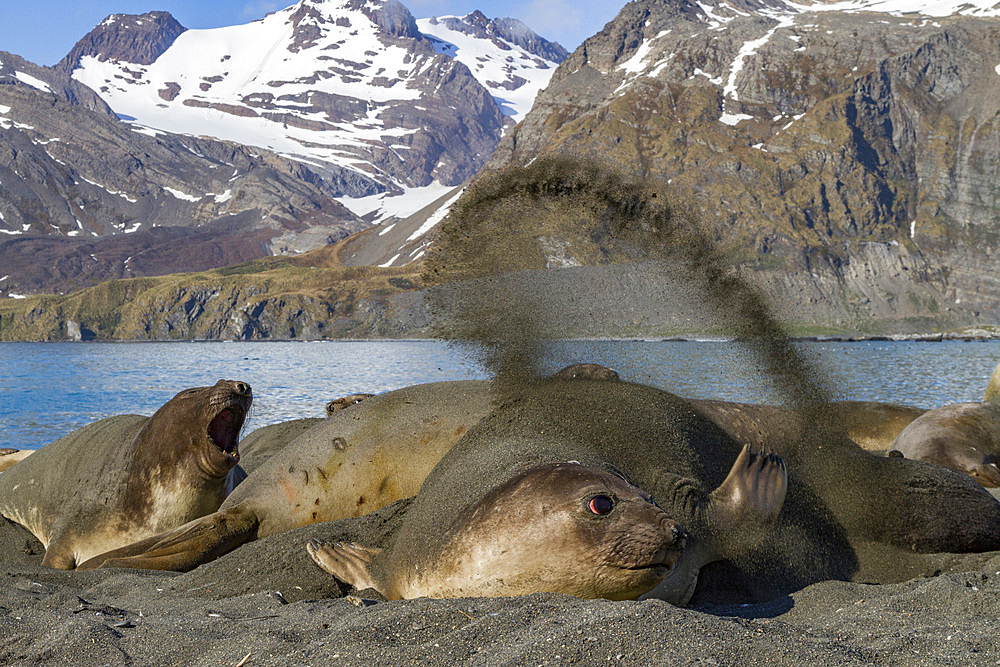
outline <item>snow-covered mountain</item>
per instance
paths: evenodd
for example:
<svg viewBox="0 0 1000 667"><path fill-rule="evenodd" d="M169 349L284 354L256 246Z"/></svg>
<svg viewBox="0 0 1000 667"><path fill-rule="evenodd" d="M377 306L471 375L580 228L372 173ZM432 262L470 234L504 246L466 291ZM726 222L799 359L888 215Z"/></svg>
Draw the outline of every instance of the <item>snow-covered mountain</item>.
<svg viewBox="0 0 1000 667"><path fill-rule="evenodd" d="M206 30L185 30L168 14L112 15L80 41L59 67L98 92L115 112L139 126L180 134L203 135L263 148L305 163L336 185L343 203L356 213L376 220L386 214L408 215L475 174L493 152L505 128L524 115L566 51L510 19L490 21L480 13L418 22L397 0L305 0L249 24Z"/></svg>

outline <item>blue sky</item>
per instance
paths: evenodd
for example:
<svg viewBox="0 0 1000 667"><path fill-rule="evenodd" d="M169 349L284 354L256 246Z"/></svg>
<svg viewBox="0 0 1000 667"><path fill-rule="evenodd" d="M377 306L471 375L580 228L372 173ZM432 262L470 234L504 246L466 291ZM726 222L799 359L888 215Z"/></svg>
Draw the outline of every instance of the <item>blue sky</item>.
<svg viewBox="0 0 1000 667"><path fill-rule="evenodd" d="M158 0L146 1L124 0L0 0L0 50L12 52L38 64L53 65L67 53L75 43L108 15L114 13L138 14L153 10L167 10L186 28L209 28L245 23L292 4L296 0ZM492 18L503 16L518 18L542 36L559 42L570 51L576 48L583 40L601 30L625 4L625 0L401 0L417 18L446 15L463 15L477 9Z"/></svg>

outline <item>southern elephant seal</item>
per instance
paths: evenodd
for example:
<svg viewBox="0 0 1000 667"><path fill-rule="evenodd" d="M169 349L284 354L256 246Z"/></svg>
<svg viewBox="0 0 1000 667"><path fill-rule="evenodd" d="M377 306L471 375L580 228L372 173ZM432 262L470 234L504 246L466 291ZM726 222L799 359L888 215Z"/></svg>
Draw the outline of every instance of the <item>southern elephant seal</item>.
<svg viewBox="0 0 1000 667"><path fill-rule="evenodd" d="M217 512L175 529L111 552L84 564L84 568L104 566L189 570L249 541L309 524L368 514L391 502L415 495L429 472L468 429L491 411L496 392L489 381L469 381L428 383L381 394L333 415L307 430L264 463L234 490Z"/></svg>
<svg viewBox="0 0 1000 667"><path fill-rule="evenodd" d="M924 461L949 468L969 475L983 486L989 488L1000 487L1000 469L996 466L1000 460L1000 397L984 402L967 402L946 405L931 411L915 420L900 433L890 446L890 451L902 454L905 458Z"/></svg>
<svg viewBox="0 0 1000 667"><path fill-rule="evenodd" d="M414 495L428 472L440 498L426 514L457 515L469 502L510 478L507 472L545 463L570 460L624 474L631 484L647 491L690 535L677 575L666 578L671 588L660 595L682 601L693 584L740 581L745 587L723 598L768 599L824 579L898 581L921 574L899 566L898 553L981 551L1000 548L1000 505L968 477L920 462L874 456L842 437L810 437L820 429L783 407L731 404L711 417L694 403L657 389L631 383L549 379L538 381L500 397L496 386L481 380L417 385L371 398L310 430L257 470L214 514L84 564L189 570L247 541L314 522L364 514L395 499ZM721 520L717 511L706 512L713 489L720 488L746 442L772 450L789 464L788 494L773 531L747 529L767 523L758 519ZM709 576L691 575L715 557L723 560L708 565ZM420 493L412 503L425 502L429 494ZM731 570L724 578L718 570L720 563Z"/></svg>
<svg viewBox="0 0 1000 667"><path fill-rule="evenodd" d="M238 437L252 401L251 387L244 382L220 380L215 386L183 390L149 417L124 414L95 422L47 445L0 475L0 515L29 529L47 549L41 564L69 570L91 557L177 526L216 510L225 496L227 476L238 461Z"/></svg>
<svg viewBox="0 0 1000 667"><path fill-rule="evenodd" d="M0 450L0 473L8 469L15 464L31 455L35 450L21 450L5 448Z"/></svg>
<svg viewBox="0 0 1000 667"><path fill-rule="evenodd" d="M328 402L325 407L327 418L343 410L364 400L375 396L375 394L369 393L356 393L350 395L338 398Z"/></svg>
<svg viewBox="0 0 1000 667"><path fill-rule="evenodd" d="M387 552L354 544L330 544L313 539L307 547L314 561L327 572L359 589L374 588L389 599L424 597L501 597L543 592L565 593L583 598L632 599L652 589L667 575L679 559L686 539L681 528L643 492L610 472L570 462L544 464L521 472L488 493L457 516L444 519L448 526L439 539L424 534Z"/></svg>
<svg viewBox="0 0 1000 667"><path fill-rule="evenodd" d="M606 469L584 466L574 461L544 463L518 472L519 466L505 472L514 475L453 515L439 510L442 502L451 511L452 484L465 482L447 475L430 478L408 511L393 548L384 553L356 544L326 544L314 541L306 547L316 564L357 589L372 587L390 599L422 597L506 596L545 592L567 593L582 598L634 599L660 585L680 561L687 571L674 577L685 584L663 593L665 598L680 605L686 602L703 560L718 555L710 535L703 532L692 556L683 554L688 537L676 518L653 503L647 494ZM785 495L787 476L780 459L765 453L755 454L744 448L723 484L703 501L699 510L712 515L721 532L759 528L744 522L752 518L763 524L778 513Z"/></svg>
<svg viewBox="0 0 1000 667"><path fill-rule="evenodd" d="M969 475L983 486L989 488L1000 487L1000 385L1000 363L992 374L982 402L967 402L945 405L922 415L900 432L889 448L891 452L898 452L906 458L924 461L949 468Z"/></svg>

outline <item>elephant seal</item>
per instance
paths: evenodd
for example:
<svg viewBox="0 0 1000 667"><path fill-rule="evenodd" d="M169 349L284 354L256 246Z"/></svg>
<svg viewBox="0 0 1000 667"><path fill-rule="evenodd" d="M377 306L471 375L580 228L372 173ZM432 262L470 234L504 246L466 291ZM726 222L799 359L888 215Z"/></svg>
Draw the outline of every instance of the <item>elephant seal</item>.
<svg viewBox="0 0 1000 667"><path fill-rule="evenodd" d="M446 533L450 517L459 516L471 498L481 498L523 469L547 463L570 460L623 475L631 484L646 491L688 533L687 545L674 570L649 595L682 605L701 588L699 601L728 602L771 599L824 579L894 582L905 579L912 570L898 566L914 553L985 551L1000 548L1000 504L969 478L919 462L875 456L817 423L802 429L803 418L779 406L733 405L715 421L694 403L658 389L634 383L551 379L538 381L509 394L441 459L413 500L396 538L398 545L422 544ZM726 483L740 470L746 444L767 449L787 463L787 494L776 518L768 511L783 486L776 482L748 484ZM768 479L777 477L772 457L753 460L753 466L771 468ZM721 501L726 498L757 499L740 503Z"/></svg>
<svg viewBox="0 0 1000 667"><path fill-rule="evenodd" d="M123 414L98 421L49 444L0 475L0 515L27 528L47 548L42 564L67 570L101 553L167 530L216 510L224 498L227 475L238 461L237 439L252 401L251 387L244 382L220 380L215 386L182 390L150 417Z"/></svg>
<svg viewBox="0 0 1000 667"><path fill-rule="evenodd" d="M557 378L608 381L619 380L619 375L615 370L599 364L591 363L575 363L567 366L556 372L553 376Z"/></svg>
<svg viewBox="0 0 1000 667"><path fill-rule="evenodd" d="M900 432L889 448L892 453L897 452L906 458L928 462L967 474L986 488L1000 487L1000 397L1000 363L993 370L982 402L965 402L946 405L922 415Z"/></svg>
<svg viewBox="0 0 1000 667"><path fill-rule="evenodd" d="M106 553L81 565L85 569L102 566L189 570L249 541L314 523L364 515L394 501L415 495L428 473L469 428L489 413L497 394L489 381L469 381L428 383L381 394L335 414L308 429L257 468L226 499L217 512L170 531Z"/></svg>
<svg viewBox="0 0 1000 667"><path fill-rule="evenodd" d="M995 398L981 403L969 402L946 405L931 411L915 420L900 433L890 446L890 451L899 453L906 458L925 461L967 474L986 488L1000 488L1000 469L996 466L1000 460L1000 398Z"/></svg>
<svg viewBox="0 0 1000 667"><path fill-rule="evenodd" d="M0 472L3 472L18 462L24 459L33 453L35 450L20 450L8 448L0 449Z"/></svg>
<svg viewBox="0 0 1000 667"><path fill-rule="evenodd" d="M330 544L313 539L307 546L310 555L322 569L359 589L374 588L388 599L515 596L539 592L565 593L582 598L633 599L657 586L679 560L685 541L683 530L643 492L612 473L570 462L544 464L519 473L466 508L458 517L444 518L447 526L440 540L434 538L402 543L387 552L354 544Z"/></svg>
<svg viewBox="0 0 1000 667"><path fill-rule="evenodd" d="M238 466L248 475L310 428L324 422L325 418L301 418L260 427L243 438L239 444L240 461Z"/></svg>
<svg viewBox="0 0 1000 667"><path fill-rule="evenodd" d="M902 565L901 554L1000 550L1000 504L967 476L921 462L875 456L840 437L782 407L732 403L716 414L663 390L627 382L588 382L552 378L502 390L487 381L444 382L409 387L369 399L309 430L264 464L224 502L219 512L84 563L83 567L114 566L188 570L248 541L311 523L364 514L398 498L415 496L407 513L427 503L398 533L414 540L429 530L444 530L430 516L452 517L521 470L547 463L570 460L624 475L631 484L646 491L689 535L681 561L653 594L679 603L700 589L699 602L767 600L825 579L896 582L922 574ZM730 510L713 501L747 443L772 451L788 464L787 496L776 520L759 511Z"/></svg>
<svg viewBox="0 0 1000 667"><path fill-rule="evenodd" d="M1000 396L1000 363L998 363L991 374L985 394L984 401L989 401L998 396Z"/></svg>
<svg viewBox="0 0 1000 667"><path fill-rule="evenodd" d="M327 418L346 408L356 404L368 398L375 396L375 394L367 393L358 393L335 399L327 403L325 407Z"/></svg>

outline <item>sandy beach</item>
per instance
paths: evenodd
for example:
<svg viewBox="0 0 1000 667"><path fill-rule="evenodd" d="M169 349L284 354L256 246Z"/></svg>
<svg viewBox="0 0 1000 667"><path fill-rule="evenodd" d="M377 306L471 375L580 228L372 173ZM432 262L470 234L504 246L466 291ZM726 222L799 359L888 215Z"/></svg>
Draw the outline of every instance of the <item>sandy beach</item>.
<svg viewBox="0 0 1000 667"><path fill-rule="evenodd" d="M760 604L680 608L658 601L586 601L562 595L537 594L521 598L383 601L372 591L346 591L310 561L303 545L312 537L384 545L408 504L405 500L363 518L310 526L250 543L186 574L128 570L62 571L41 567L42 546L23 528L4 521L0 534L0 665L248 665L383 664L559 665L564 664L824 665L869 664L881 665L1000 664L1000 640L994 628L1000 613L1000 553L941 557L942 574L887 586L832 581L815 584L791 595Z"/></svg>

